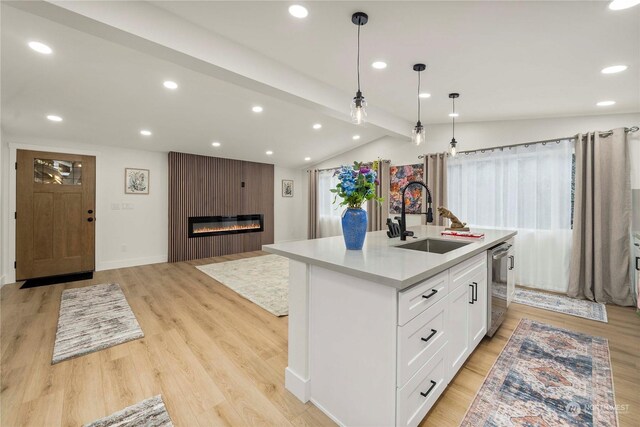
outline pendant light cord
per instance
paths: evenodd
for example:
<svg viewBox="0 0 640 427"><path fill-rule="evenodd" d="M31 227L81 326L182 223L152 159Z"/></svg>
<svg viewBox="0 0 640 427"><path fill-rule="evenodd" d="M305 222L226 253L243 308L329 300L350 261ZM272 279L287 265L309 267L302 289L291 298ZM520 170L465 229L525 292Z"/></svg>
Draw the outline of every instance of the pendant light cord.
<svg viewBox="0 0 640 427"><path fill-rule="evenodd" d="M360 29L361 25L360 22L360 18L358 18L358 23L357 28L358 26L357 33L357 78L358 92L360 92Z"/></svg>
<svg viewBox="0 0 640 427"><path fill-rule="evenodd" d="M452 139L455 140L455 98L452 98L452 114L453 112L452 119Z"/></svg>
<svg viewBox="0 0 640 427"><path fill-rule="evenodd" d="M417 108L418 114L418 122L420 122L421 112L420 90L421 84L421 73L419 70L418 75L418 94L417 98L418 110Z"/></svg>

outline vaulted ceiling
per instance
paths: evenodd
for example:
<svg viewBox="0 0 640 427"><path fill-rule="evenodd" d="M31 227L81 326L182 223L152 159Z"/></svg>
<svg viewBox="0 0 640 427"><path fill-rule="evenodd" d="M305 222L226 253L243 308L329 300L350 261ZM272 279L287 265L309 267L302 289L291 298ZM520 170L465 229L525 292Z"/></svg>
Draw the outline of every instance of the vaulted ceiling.
<svg viewBox="0 0 640 427"><path fill-rule="evenodd" d="M633 112L640 112L640 7L619 11L608 10L606 2L304 2L309 17L297 20L286 11L291 2L161 2L2 2L2 130L7 134L165 151L181 151L302 167L307 156L314 162L390 134L407 140L416 115L416 74L410 67L417 62L427 63L421 87L432 96L422 100L423 123L446 123L451 106L447 93L461 92L456 108L462 121L484 121ZM349 122L349 102L355 91L356 28L349 19L357 9L369 13L369 23L362 28L362 88L371 108L367 126L355 126ZM27 47L28 41L39 40L53 48L52 55L40 55ZM617 63L629 66L623 73L603 75L600 69ZM374 60L386 61L388 68L380 70L370 67ZM165 89L161 83L169 79L179 84L176 90ZM45 119L47 114L59 114L64 120L56 124ZM596 102L615 99L615 106L597 107ZM150 137L139 135L141 129L153 130ZM257 105L264 107L260 114L250 110ZM213 140L222 143L218 149L211 146Z"/></svg>

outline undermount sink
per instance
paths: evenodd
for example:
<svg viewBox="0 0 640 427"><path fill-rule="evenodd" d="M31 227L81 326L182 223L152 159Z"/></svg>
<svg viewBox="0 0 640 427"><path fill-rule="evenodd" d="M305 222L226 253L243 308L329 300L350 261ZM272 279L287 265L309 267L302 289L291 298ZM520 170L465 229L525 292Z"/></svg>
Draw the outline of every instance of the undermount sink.
<svg viewBox="0 0 640 427"><path fill-rule="evenodd" d="M439 254L443 254L461 248L473 242L464 242L433 239L424 239L396 246L398 248L414 250Z"/></svg>

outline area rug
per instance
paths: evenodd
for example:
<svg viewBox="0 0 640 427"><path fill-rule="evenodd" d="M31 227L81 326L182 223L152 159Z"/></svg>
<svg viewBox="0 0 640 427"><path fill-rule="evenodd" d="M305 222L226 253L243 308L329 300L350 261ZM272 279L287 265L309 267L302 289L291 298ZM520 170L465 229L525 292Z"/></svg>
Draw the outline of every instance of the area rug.
<svg viewBox="0 0 640 427"><path fill-rule="evenodd" d="M62 294L61 304L53 355L52 364L83 355L143 337L144 335L119 285L115 284L101 284L81 288L64 290Z"/></svg>
<svg viewBox="0 0 640 427"><path fill-rule="evenodd" d="M288 314L288 288L289 268L288 259L277 255L266 255L199 266L197 268L217 281L233 290L245 298L253 302L264 309L277 316L283 316Z"/></svg>
<svg viewBox="0 0 640 427"><path fill-rule="evenodd" d="M561 295L557 295L520 288L516 288L513 302L547 310L558 312L601 322L608 323L606 308L605 304L584 300L576 299ZM496 296L506 299L506 286L502 285L495 285Z"/></svg>
<svg viewBox="0 0 640 427"><path fill-rule="evenodd" d="M489 373L461 424L466 427L489 426L535 426L542 427L573 426L614 427L618 425L614 396L608 341L605 339L554 327L550 325L526 319L522 319Z"/></svg>
<svg viewBox="0 0 640 427"><path fill-rule="evenodd" d="M120 411L106 417L85 425L84 427L135 427L139 426L152 427L169 427L173 426L170 418L160 394L128 407Z"/></svg>

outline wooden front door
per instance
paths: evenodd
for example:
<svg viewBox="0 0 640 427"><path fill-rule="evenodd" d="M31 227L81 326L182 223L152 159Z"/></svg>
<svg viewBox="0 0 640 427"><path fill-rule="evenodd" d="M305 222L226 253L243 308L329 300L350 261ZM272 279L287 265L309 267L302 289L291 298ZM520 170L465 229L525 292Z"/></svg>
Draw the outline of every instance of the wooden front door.
<svg viewBox="0 0 640 427"><path fill-rule="evenodd" d="M20 280L74 273L93 271L95 264L95 157L70 154L21 150L17 150L16 229L16 279Z"/></svg>

